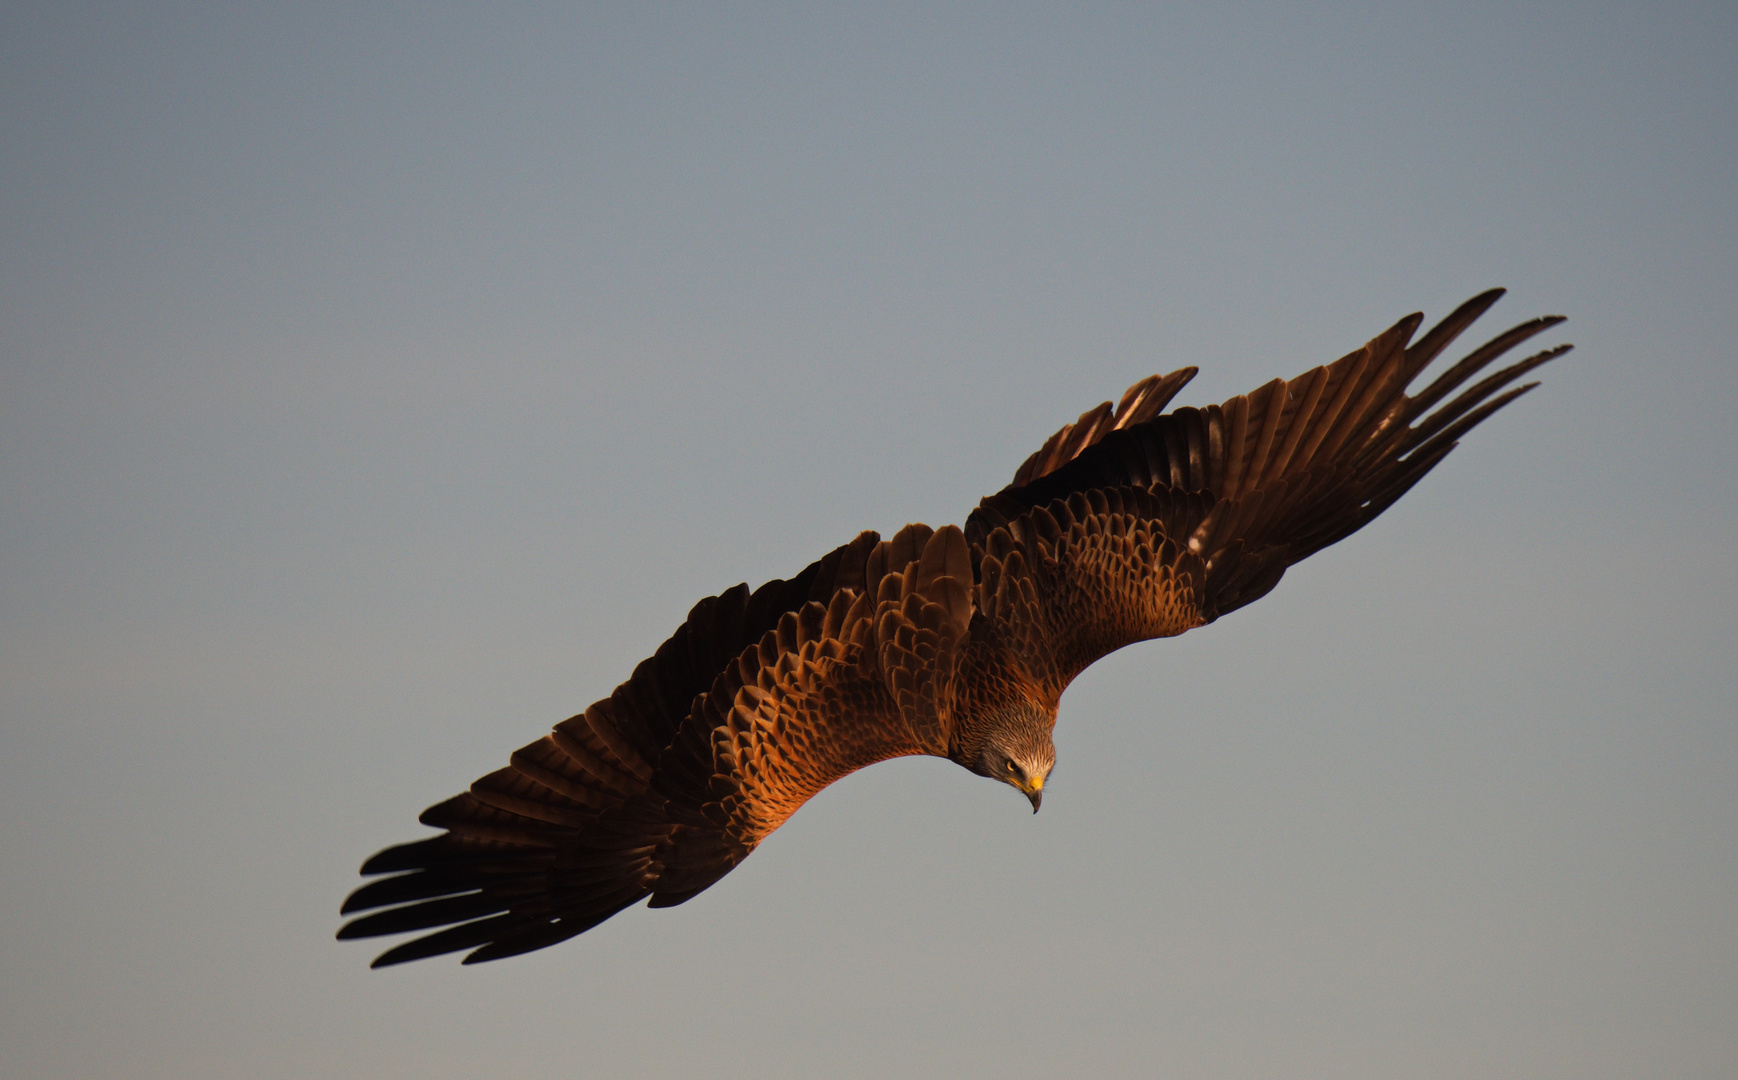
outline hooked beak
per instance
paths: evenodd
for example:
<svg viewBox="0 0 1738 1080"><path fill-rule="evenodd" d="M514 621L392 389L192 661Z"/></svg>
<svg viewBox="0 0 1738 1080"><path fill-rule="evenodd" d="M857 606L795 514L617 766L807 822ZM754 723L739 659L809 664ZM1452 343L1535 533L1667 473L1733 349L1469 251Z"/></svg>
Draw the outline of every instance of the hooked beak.
<svg viewBox="0 0 1738 1080"><path fill-rule="evenodd" d="M1037 777L1024 784L1018 785L1019 790L1027 796L1032 805L1034 814L1038 812L1041 806L1044 781L1043 777Z"/></svg>

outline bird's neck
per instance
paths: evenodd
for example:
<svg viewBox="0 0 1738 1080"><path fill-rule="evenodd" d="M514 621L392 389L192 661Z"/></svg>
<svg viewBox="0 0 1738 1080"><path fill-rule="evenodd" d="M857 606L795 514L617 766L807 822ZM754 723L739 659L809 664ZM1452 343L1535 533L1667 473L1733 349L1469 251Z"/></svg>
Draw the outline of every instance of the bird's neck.
<svg viewBox="0 0 1738 1080"><path fill-rule="evenodd" d="M975 634L959 666L948 751L949 758L969 769L976 765L990 732L1012 723L1053 727L1063 686L1052 686L1049 678L1031 673L1017 658L991 640L980 640Z"/></svg>

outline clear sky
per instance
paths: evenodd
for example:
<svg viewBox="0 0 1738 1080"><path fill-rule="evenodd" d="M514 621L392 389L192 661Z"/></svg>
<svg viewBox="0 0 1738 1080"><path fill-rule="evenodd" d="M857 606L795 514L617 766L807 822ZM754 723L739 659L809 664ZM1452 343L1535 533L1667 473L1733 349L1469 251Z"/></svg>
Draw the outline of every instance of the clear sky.
<svg viewBox="0 0 1738 1080"><path fill-rule="evenodd" d="M0 1073L8 1078L721 1077L1727 1078L1738 1074L1738 426L1738 7L1728 4L574 6L17 4L0 7ZM1435 317L1493 284L1512 290L1477 332L1556 312L1577 349L1374 526L1294 569L1275 594L1201 632L1129 649L1093 667L1065 696L1044 811L943 761L906 759L861 772L823 793L724 882L680 909L630 912L557 949L478 968L445 959L371 973L372 945L334 942L338 906L368 853L423 833L414 818L622 680L704 594L791 573L861 529L958 522L1056 426L1150 372L1200 365L1180 404L1214 402L1337 357L1415 309Z"/></svg>

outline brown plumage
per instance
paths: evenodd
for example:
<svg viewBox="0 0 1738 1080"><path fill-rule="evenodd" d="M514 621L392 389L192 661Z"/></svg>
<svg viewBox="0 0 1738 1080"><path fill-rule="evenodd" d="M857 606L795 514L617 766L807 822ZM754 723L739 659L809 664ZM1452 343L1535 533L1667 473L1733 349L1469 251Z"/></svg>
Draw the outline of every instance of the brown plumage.
<svg viewBox="0 0 1738 1080"><path fill-rule="evenodd" d="M1344 359L1216 406L1160 412L1196 369L1149 378L1062 428L1019 468L1011 485L980 503L962 528L909 525L886 541L867 531L790 578L701 600L681 627L612 694L512 755L509 764L420 816L443 834L381 851L362 866L363 875L387 875L352 892L343 912L373 911L344 925L340 939L436 930L382 953L375 966L467 949L467 964L535 950L580 933L643 898L654 908L683 903L722 877L816 792L856 769L895 756L932 753L1019 789L1036 808L1055 757L1051 736L1061 693L1094 660L1133 642L1179 634L1253 601L1272 589L1288 566L1352 533L1386 509L1448 453L1464 433L1530 387L1509 385L1570 347L1548 349L1461 389L1498 356L1562 320L1556 316L1525 322L1476 350L1411 397L1404 392L1418 374L1502 294L1497 289L1472 299L1413 344L1421 316L1413 314Z"/></svg>

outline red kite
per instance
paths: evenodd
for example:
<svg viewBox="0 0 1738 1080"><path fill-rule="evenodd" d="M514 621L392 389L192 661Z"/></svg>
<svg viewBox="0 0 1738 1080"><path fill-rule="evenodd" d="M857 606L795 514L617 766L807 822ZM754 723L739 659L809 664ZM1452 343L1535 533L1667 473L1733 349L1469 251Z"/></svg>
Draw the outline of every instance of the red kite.
<svg viewBox="0 0 1738 1080"><path fill-rule="evenodd" d="M444 834L386 849L363 864L363 875L387 875L352 892L342 912L376 911L347 922L337 936L350 939L441 928L384 952L374 967L467 949L466 964L520 954L566 940L649 896L651 908L681 904L721 879L816 792L859 768L900 755L935 754L1022 792L1036 811L1055 758L1052 733L1062 692L1089 664L1121 647L1202 626L1267 594L1291 565L1355 532L1392 504L1454 448L1462 435L1536 384L1509 385L1570 348L1558 345L1461 388L1508 350L1563 320L1552 316L1525 322L1472 352L1414 395L1405 391L1423 369L1502 295L1497 289L1470 300L1413 344L1422 316L1414 313L1342 360L1218 405L1159 413L1197 369L1147 378L1058 431L959 527L908 525L888 540L866 531L789 579L733 588L696 604L683 625L613 693L512 755L509 764L420 816Z"/></svg>

